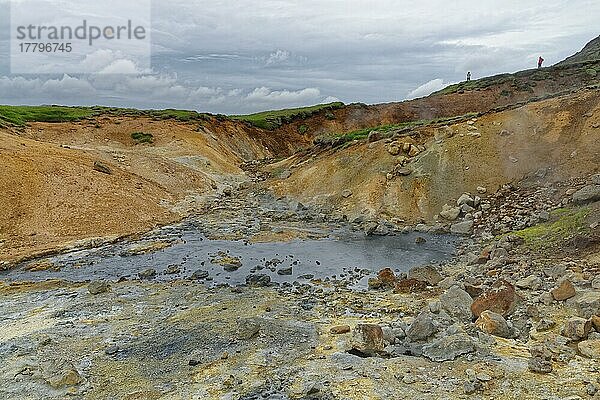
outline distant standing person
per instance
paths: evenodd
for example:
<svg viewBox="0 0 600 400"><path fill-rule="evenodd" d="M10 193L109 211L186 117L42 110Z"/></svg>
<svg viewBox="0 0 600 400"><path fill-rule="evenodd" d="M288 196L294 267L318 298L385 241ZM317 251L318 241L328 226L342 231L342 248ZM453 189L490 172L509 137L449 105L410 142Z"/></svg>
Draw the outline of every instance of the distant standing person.
<svg viewBox="0 0 600 400"><path fill-rule="evenodd" d="M471 71L467 72L467 82L471 81L471 72L469 72Z"/></svg>
<svg viewBox="0 0 600 400"><path fill-rule="evenodd" d="M545 60L540 56L538 60L538 69L541 68L542 68L543 63Z"/></svg>

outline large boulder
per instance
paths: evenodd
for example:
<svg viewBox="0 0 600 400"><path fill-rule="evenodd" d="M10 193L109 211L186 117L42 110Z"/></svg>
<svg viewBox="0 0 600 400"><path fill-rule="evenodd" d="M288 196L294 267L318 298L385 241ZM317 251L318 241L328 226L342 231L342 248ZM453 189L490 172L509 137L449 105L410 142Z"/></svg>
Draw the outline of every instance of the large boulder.
<svg viewBox="0 0 600 400"><path fill-rule="evenodd" d="M478 318L486 310L492 311L505 317L511 314L516 306L518 298L516 294L515 289L512 284L504 280L499 280L493 285L491 289L483 293L472 303L471 308L472 313Z"/></svg>
<svg viewBox="0 0 600 400"><path fill-rule="evenodd" d="M471 305L473 301L472 297L468 293L457 286L453 286L440 296L440 301L444 310L451 316L463 321L471 321L473 316L471 309Z"/></svg>
<svg viewBox="0 0 600 400"><path fill-rule="evenodd" d="M578 191L573 194L573 201L577 204L584 204L600 200L600 185L589 185L584 187Z"/></svg>
<svg viewBox="0 0 600 400"><path fill-rule="evenodd" d="M424 266L418 266L413 268L409 270L408 275L408 279L413 279L425 282L432 286L436 285L443 280L443 278L436 268L430 265Z"/></svg>
<svg viewBox="0 0 600 400"><path fill-rule="evenodd" d="M475 351L475 345L472 339L467 334L462 333L452 335L443 337L423 347L423 356L433 361L438 362L450 361L454 360L460 356L471 353Z"/></svg>

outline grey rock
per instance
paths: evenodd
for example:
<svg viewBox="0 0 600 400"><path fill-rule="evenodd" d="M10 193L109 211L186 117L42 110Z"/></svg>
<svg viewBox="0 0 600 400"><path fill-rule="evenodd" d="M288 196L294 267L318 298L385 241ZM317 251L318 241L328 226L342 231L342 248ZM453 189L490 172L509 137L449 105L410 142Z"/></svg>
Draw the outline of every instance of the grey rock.
<svg viewBox="0 0 600 400"><path fill-rule="evenodd" d="M277 271L277 274L281 276L291 276L293 273L293 267L289 266L291 267L282 268Z"/></svg>
<svg viewBox="0 0 600 400"><path fill-rule="evenodd" d="M540 288L543 282L538 276L534 275L530 275L516 282L516 286L519 288L524 289L532 289L536 290Z"/></svg>
<svg viewBox="0 0 600 400"><path fill-rule="evenodd" d="M352 196L353 194L353 192L351 190L347 189L342 192L342 197L344 198L348 198Z"/></svg>
<svg viewBox="0 0 600 400"><path fill-rule="evenodd" d="M596 184L597 185L590 185L586 186L573 194L573 201L577 204L585 204L596 201L600 200L600 185Z"/></svg>
<svg viewBox="0 0 600 400"><path fill-rule="evenodd" d="M462 321L470 321L473 316L471 309L471 305L473 300L467 292L457 286L453 286L440 296L440 302L442 303L442 307L449 315Z"/></svg>
<svg viewBox="0 0 600 400"><path fill-rule="evenodd" d="M423 356L435 362L441 362L454 360L462 355L468 354L475 351L475 345L472 339L467 335L462 333L444 337L435 341L434 342L423 347Z"/></svg>
<svg viewBox="0 0 600 400"><path fill-rule="evenodd" d="M261 321L257 319L241 319L237 321L238 330L237 328L237 339L244 340L250 340L258 336L260 332L261 328Z"/></svg>
<svg viewBox="0 0 600 400"><path fill-rule="evenodd" d="M528 363L528 367L531 372L545 374L551 373L553 371L552 358L552 352L544 346L538 346L540 345L532 347L530 350L531 356Z"/></svg>
<svg viewBox="0 0 600 400"><path fill-rule="evenodd" d="M575 309L580 317L588 319L595 315L600 315L600 291L590 291L583 294L574 300Z"/></svg>
<svg viewBox="0 0 600 400"><path fill-rule="evenodd" d="M191 275L191 279L196 280L203 280L209 277L209 272L204 270L197 270Z"/></svg>
<svg viewBox="0 0 600 400"><path fill-rule="evenodd" d="M434 321L434 316L431 312L427 311L423 311L417 316L406 333L407 339L412 342L424 341L435 334L438 331Z"/></svg>
<svg viewBox="0 0 600 400"><path fill-rule="evenodd" d="M447 204L445 205L444 205L440 214L441 217L449 221L455 221L460 215L461 211L460 207L453 207Z"/></svg>
<svg viewBox="0 0 600 400"><path fill-rule="evenodd" d="M251 274L246 277L246 284L250 286L259 287L265 287L270 285L271 283L271 279L269 275L263 274Z"/></svg>
<svg viewBox="0 0 600 400"><path fill-rule="evenodd" d="M451 228L451 232L455 234L466 235L471 233L474 225L473 221L468 220L466 221L460 222L452 225Z"/></svg>
<svg viewBox="0 0 600 400"><path fill-rule="evenodd" d="M95 295L96 295L107 292L110 288L110 286L107 282L99 281L94 281L96 282L91 282L88 286L88 290L90 294Z"/></svg>
<svg viewBox="0 0 600 400"><path fill-rule="evenodd" d="M152 279L156 277L157 273L155 269L150 268L143 271L138 274L141 280L142 279Z"/></svg>
<svg viewBox="0 0 600 400"><path fill-rule="evenodd" d="M470 194L464 194L460 196L461 197L457 200L457 204L459 207L463 205L464 204L466 204L472 207L474 207L475 202L473 198L472 198Z"/></svg>

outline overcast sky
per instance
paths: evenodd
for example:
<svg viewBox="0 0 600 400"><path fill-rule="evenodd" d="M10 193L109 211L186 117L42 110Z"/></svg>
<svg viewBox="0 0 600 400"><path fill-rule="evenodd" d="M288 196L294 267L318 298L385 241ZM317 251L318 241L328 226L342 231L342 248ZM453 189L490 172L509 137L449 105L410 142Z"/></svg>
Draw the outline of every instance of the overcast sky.
<svg viewBox="0 0 600 400"><path fill-rule="evenodd" d="M600 0L543 1L513 0L429 0L415 1L393 0L210 0L186 0L154 1L152 11L152 68L135 70L137 66L120 62L114 54L107 54L104 61L112 72L138 72L132 75L10 75L8 0L0 0L0 104L37 104L104 105L149 108L181 108L232 114L334 101L374 103L397 101L427 94L448 84L462 80L469 69L475 78L534 67L541 54L549 66L578 51L589 41L599 35ZM61 0L66 5L76 8L79 0Z"/></svg>

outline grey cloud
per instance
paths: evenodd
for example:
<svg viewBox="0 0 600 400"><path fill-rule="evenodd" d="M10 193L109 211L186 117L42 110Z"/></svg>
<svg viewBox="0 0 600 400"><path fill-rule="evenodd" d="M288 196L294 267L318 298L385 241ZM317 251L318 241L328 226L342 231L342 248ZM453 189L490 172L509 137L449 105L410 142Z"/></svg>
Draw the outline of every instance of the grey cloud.
<svg viewBox="0 0 600 400"><path fill-rule="evenodd" d="M549 64L557 62L578 50L589 40L597 36L595 19L600 13L600 3L587 0L570 1L550 0L543 2L508 0L455 1L433 0L420 2L389 0L366 2L362 0L268 0L259 2L247 0L195 1L175 0L167 3L155 1L153 5L153 72L127 78L109 75L72 77L92 85L79 98L79 102L152 107L169 106L230 113L248 112L271 108L310 104L336 97L346 102L376 102L395 101L427 92L434 87L463 79L467 69L476 77L533 67L538 56L543 54ZM130 71L134 66L116 58L106 65L106 72ZM41 102L45 97L31 92L28 99L32 103ZM14 99L6 92L1 92L0 102L7 103ZM9 76L7 67L0 63L0 74ZM40 81L51 79L60 82L62 78L39 76ZM66 96L53 99L57 102L72 100ZM0 32L6 32L6 24L0 20ZM0 56L6 52L0 41Z"/></svg>

